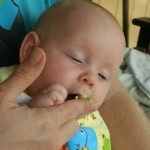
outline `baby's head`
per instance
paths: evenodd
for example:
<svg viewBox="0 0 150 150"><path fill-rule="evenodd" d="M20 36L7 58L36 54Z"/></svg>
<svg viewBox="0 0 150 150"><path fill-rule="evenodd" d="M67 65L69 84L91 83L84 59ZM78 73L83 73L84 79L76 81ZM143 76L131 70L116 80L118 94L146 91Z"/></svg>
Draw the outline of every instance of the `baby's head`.
<svg viewBox="0 0 150 150"><path fill-rule="evenodd" d="M69 94L73 94L80 95L85 94L89 96L94 100L101 104L105 97L109 88L110 83L112 77L121 63L124 53L125 42L123 33L120 27L112 15L103 8L95 4L82 0L69 0L65 1L59 2L52 7L48 9L44 13L40 18L35 27L34 32L30 32L25 38L22 44L20 54L20 59L22 62L35 47L40 47L45 51L47 59L45 66L41 74L38 78L28 89L29 94L33 96L45 88L54 83L58 83L64 86Z"/></svg>

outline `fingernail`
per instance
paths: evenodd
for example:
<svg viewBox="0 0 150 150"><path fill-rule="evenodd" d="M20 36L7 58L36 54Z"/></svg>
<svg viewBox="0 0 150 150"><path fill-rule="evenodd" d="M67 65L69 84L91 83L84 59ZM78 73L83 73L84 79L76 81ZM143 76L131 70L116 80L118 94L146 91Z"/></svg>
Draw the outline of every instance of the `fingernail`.
<svg viewBox="0 0 150 150"><path fill-rule="evenodd" d="M91 111L96 111L98 108L98 103L93 103L91 106Z"/></svg>
<svg viewBox="0 0 150 150"><path fill-rule="evenodd" d="M34 48L32 52L30 54L28 58L30 62L34 65L40 62L43 56L42 53L38 48Z"/></svg>

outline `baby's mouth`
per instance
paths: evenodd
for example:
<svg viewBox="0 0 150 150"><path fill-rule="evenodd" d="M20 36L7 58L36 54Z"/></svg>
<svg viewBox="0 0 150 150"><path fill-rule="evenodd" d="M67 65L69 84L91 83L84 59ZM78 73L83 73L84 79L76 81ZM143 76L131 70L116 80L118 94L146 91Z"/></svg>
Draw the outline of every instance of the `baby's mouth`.
<svg viewBox="0 0 150 150"><path fill-rule="evenodd" d="M80 96L77 94L71 93L73 94L68 94L66 100L66 101L70 100L75 99L76 96Z"/></svg>
<svg viewBox="0 0 150 150"><path fill-rule="evenodd" d="M79 99L86 100L92 102L93 102L93 99L92 98L88 96L83 94L81 95L82 94L73 93L72 94L68 94L67 99L66 97L66 101L74 99Z"/></svg>
<svg viewBox="0 0 150 150"><path fill-rule="evenodd" d="M73 93L72 94L68 94L67 99L66 97L66 101L74 99L79 99L86 100L92 102L93 102L93 99L92 98L88 96L83 94L81 95L82 94Z"/></svg>

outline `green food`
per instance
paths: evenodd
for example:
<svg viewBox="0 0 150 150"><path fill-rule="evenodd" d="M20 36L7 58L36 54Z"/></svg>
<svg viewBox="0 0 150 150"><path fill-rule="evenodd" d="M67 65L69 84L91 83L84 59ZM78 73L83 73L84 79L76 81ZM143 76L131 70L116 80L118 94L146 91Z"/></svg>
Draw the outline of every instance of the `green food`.
<svg viewBox="0 0 150 150"><path fill-rule="evenodd" d="M86 95L82 95L78 96L75 96L75 99L82 99L92 102L93 101L92 98Z"/></svg>

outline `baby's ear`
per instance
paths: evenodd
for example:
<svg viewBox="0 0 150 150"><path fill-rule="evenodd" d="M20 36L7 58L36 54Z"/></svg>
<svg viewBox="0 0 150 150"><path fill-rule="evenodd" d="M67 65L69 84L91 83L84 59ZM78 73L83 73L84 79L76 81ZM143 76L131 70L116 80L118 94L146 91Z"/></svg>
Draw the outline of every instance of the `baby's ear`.
<svg viewBox="0 0 150 150"><path fill-rule="evenodd" d="M39 37L37 33L32 31L33 32L29 32L25 37L21 45L19 54L20 62L20 63L24 61L30 54L34 48L34 47L38 47L40 43L40 41Z"/></svg>

